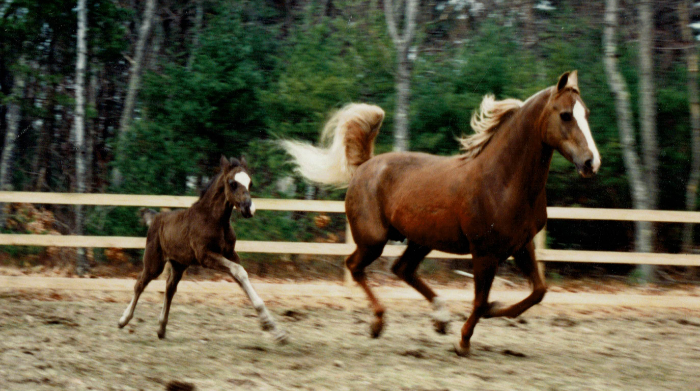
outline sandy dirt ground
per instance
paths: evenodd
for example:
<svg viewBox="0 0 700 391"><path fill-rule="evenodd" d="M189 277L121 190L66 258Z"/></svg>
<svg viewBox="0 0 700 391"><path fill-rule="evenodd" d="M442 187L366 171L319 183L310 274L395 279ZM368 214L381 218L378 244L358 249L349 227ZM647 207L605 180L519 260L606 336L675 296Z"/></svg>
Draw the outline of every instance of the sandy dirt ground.
<svg viewBox="0 0 700 391"><path fill-rule="evenodd" d="M494 319L480 321L472 340L472 355L467 358L456 357L452 349L469 309L469 303L449 302L452 319L449 335L439 335L432 330L428 303L416 300L387 300L386 329L380 339L368 338L370 314L363 299L351 298L267 298L268 307L292 338L287 345L277 345L260 327L254 312L242 295L178 293L173 304L166 340L158 340L156 333L162 293L146 291L130 324L120 331L115 324L130 299L130 292L75 292L46 291L0 292L0 390L164 390L169 382L178 381L193 384L197 390L468 390L700 390L700 315L696 309L632 308L604 306L573 307L543 303L516 320Z"/></svg>

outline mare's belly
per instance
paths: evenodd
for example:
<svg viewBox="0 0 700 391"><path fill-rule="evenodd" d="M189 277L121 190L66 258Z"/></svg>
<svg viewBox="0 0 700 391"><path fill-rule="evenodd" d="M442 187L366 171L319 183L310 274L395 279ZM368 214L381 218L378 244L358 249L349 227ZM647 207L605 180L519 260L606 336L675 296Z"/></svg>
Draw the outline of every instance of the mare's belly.
<svg viewBox="0 0 700 391"><path fill-rule="evenodd" d="M457 213L446 209L412 206L403 210L403 213L394 216L392 224L399 232L409 240L426 247L445 252L459 254L466 254L470 252L470 247L467 238L462 231L457 217Z"/></svg>

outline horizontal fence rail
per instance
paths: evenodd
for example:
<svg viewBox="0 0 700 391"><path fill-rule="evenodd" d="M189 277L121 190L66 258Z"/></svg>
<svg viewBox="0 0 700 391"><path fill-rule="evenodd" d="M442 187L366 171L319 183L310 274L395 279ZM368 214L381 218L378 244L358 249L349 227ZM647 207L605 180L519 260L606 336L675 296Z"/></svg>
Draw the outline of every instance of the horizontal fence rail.
<svg viewBox="0 0 700 391"><path fill-rule="evenodd" d="M194 196L102 194L56 193L28 192L0 192L0 203L62 204L67 205L91 205L114 206L187 208L199 198ZM558 207L548 207L548 219L555 219L629 221L642 221L668 223L700 223L700 212L624 209ZM344 201L301 200L291 199L267 199L253 198L257 210L345 213Z"/></svg>
<svg viewBox="0 0 700 391"><path fill-rule="evenodd" d="M16 203L119 206L184 208L189 206L196 201L198 197L141 195L14 192L0 192L0 203ZM700 255L690 254L646 253L595 251L557 250L539 248L537 252L538 261L547 262L568 262L700 266ZM601 220L624 221L644 221L668 223L700 223L700 212L587 208L548 207L548 217L552 219ZM0 234L0 245L42 246L59 247L126 248L145 248L145 238L139 237L15 234ZM295 254L347 256L355 249L353 243L317 243L301 242L245 241L237 241L236 250L243 253ZM329 213L345 213L343 201L332 201L267 199L254 199L257 210L314 212ZM470 255L456 255L433 250L427 258L456 259L470 259ZM402 245L387 245L382 255L392 257L401 255L406 247Z"/></svg>

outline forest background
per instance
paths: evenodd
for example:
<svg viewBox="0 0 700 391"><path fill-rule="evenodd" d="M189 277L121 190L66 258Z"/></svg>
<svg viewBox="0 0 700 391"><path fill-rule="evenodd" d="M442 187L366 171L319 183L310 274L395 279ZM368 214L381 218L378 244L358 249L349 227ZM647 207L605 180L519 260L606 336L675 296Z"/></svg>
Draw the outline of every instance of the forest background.
<svg viewBox="0 0 700 391"><path fill-rule="evenodd" d="M471 133L469 119L485 94L523 99L553 84L563 72L578 69L582 96L591 111L590 125L602 156L602 168L595 179L580 179L570 163L555 153L547 188L549 206L696 210L700 157L700 106L697 102L697 61L694 21L700 19L700 7L686 0L633 1L451 0L249 0L100 0L1 0L0 5L0 188L26 191L193 195L214 175L220 155L246 157L253 170L253 197L343 200L344 191L314 188L294 175L284 153L274 143L281 137L315 141L329 113L349 102L369 102L384 107L387 116L377 142L377 153L401 148L449 156L460 153L456 137ZM696 252L698 236L691 227L673 224L646 225L622 222L554 220L547 227L547 247L556 248L631 251ZM104 235L146 236L136 208L4 205L0 219L1 231ZM237 237L248 240L344 241L344 216L262 211L252 220L235 219ZM2 247L0 253L2 262L38 265L59 261L75 263L75 253L27 247ZM633 268L626 265L559 264L548 271L554 274L629 274ZM255 255L247 259L261 275L274 269L270 262L293 262L297 259ZM87 267L116 261L109 249L90 251ZM118 252L134 266L140 262L140 251Z"/></svg>

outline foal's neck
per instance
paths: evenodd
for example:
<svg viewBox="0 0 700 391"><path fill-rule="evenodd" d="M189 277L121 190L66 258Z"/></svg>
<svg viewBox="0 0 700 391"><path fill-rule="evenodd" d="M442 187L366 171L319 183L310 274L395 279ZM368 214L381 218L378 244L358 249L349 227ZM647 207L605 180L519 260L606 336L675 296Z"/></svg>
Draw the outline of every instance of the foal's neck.
<svg viewBox="0 0 700 391"><path fill-rule="evenodd" d="M197 209L201 212L209 215L212 220L222 222L228 224L232 214L233 206L226 199L223 187L218 183L220 179L216 179L212 185L200 198L192 207Z"/></svg>

